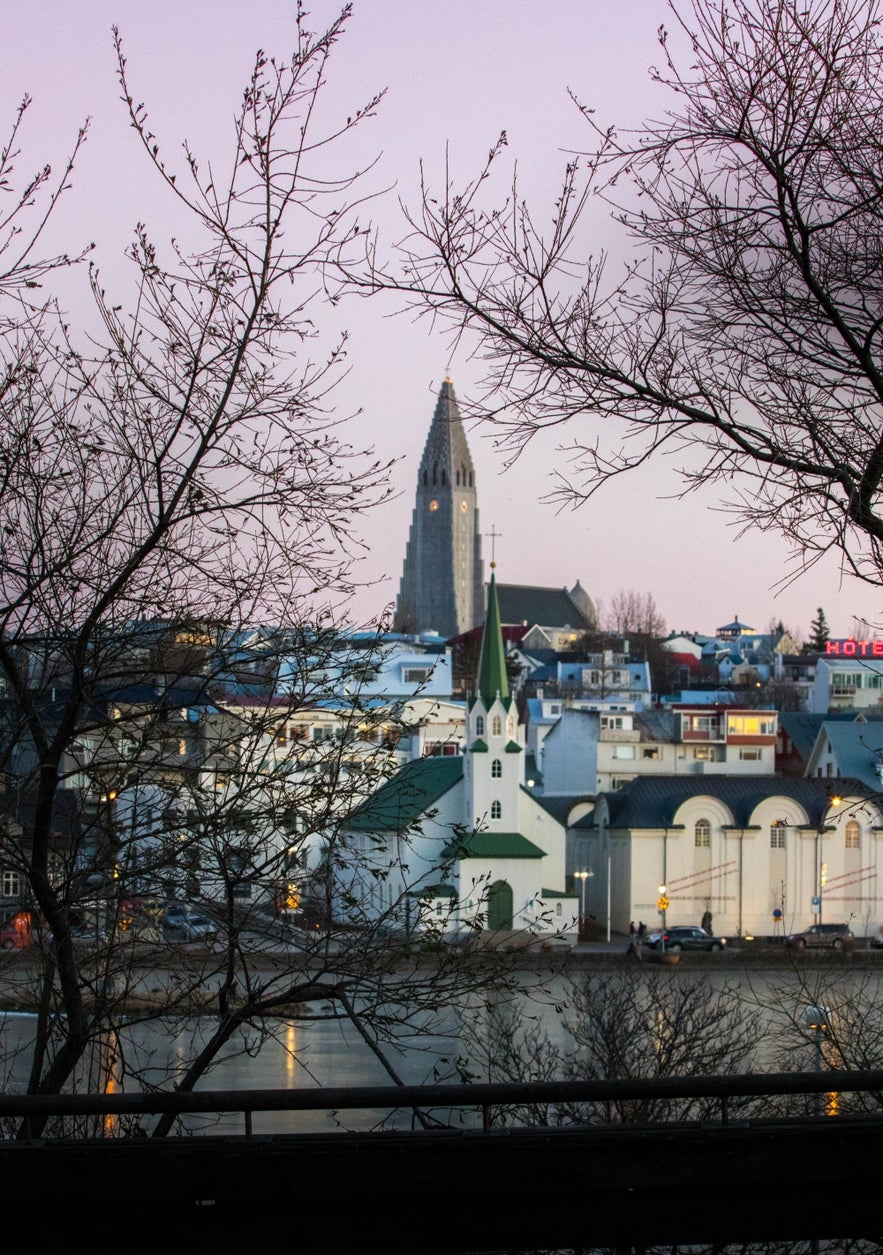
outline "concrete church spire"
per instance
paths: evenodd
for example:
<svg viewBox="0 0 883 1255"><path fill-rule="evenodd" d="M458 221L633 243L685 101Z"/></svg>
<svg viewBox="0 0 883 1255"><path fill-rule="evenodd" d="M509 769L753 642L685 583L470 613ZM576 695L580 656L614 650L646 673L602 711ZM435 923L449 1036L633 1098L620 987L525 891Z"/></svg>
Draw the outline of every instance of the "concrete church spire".
<svg viewBox="0 0 883 1255"><path fill-rule="evenodd" d="M483 621L483 580L475 473L452 382L448 377L441 386L418 472L417 490L394 621L395 631L411 633L435 631L446 638L461 634Z"/></svg>

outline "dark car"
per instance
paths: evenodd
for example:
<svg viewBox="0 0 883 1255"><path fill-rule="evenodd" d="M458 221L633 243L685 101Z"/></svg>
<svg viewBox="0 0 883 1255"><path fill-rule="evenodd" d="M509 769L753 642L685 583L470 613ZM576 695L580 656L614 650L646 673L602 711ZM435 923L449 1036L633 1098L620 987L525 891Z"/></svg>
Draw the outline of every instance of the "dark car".
<svg viewBox="0 0 883 1255"><path fill-rule="evenodd" d="M848 924L844 923L820 923L814 925L802 932L789 935L787 939L788 946L795 949L799 949L823 947L839 949L852 945L854 936Z"/></svg>
<svg viewBox="0 0 883 1255"><path fill-rule="evenodd" d="M722 937L715 937L699 926L675 926L662 931L652 933L644 940L643 944L654 950L663 950L673 953L684 951L698 951L717 952L723 949L726 944L726 939Z"/></svg>

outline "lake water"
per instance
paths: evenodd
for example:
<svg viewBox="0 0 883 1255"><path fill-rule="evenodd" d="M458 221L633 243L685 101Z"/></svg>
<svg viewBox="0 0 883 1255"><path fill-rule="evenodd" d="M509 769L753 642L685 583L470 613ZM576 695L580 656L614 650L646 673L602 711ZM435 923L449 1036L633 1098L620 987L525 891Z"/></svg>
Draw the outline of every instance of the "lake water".
<svg viewBox="0 0 883 1255"><path fill-rule="evenodd" d="M821 1005L831 1008L831 1018L863 1024L883 1002L878 973L825 969L769 973L708 968L693 973L684 967L655 970L650 979L675 982L673 990L699 980L710 998L719 998L721 1008L745 1006L760 1016L756 1060L751 1070L808 1070L820 1063L818 1040L806 1028L806 1006ZM393 1080L353 1027L342 1021L277 1020L272 1038L256 1053L257 1034L247 1030L235 1040L198 1088L207 1090L276 1089L389 1085ZM138 1072L145 1083L168 1086L167 1076L182 1069L202 1038L213 1030L214 1021L167 1021L129 1026L88 1060L81 1088L139 1089L131 1074ZM416 1040L403 1040L392 1057L399 1078L409 1085L459 1079L453 1064L461 1048L460 1036L465 1010L451 1008L433 1024L433 1032ZM563 1025L574 1014L573 989L564 977L556 976L538 997L526 991L508 1021L520 1029L528 1028L566 1050L571 1041ZM381 1116L376 1112L331 1114L319 1112L254 1113L254 1133L272 1133L372 1127ZM35 1021L31 1015L2 1014L0 1024L5 1073L1 1081L6 1092L24 1088ZM220 1122L188 1117L188 1126L243 1132L242 1115L231 1115ZM483 1062L471 1057L470 1072L481 1080L494 1046ZM598 973L581 968L571 978L579 983L598 978ZM492 1020L488 1008L472 1006L471 1011ZM410 1125L411 1115L403 1112L393 1123ZM878 1060L852 1066L882 1066ZM513 1079L496 1074L491 1079Z"/></svg>

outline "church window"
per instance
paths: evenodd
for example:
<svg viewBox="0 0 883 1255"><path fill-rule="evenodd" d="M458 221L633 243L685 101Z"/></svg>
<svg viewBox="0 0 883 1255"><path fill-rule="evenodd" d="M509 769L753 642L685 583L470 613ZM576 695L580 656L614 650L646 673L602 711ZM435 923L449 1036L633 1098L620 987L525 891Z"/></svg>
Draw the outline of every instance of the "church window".
<svg viewBox="0 0 883 1255"><path fill-rule="evenodd" d="M710 846L711 825L709 819L701 818L695 822L694 835L694 843L696 848L705 848Z"/></svg>
<svg viewBox="0 0 883 1255"><path fill-rule="evenodd" d="M847 823L845 827L845 849L858 849L860 845L860 829L857 821L852 820Z"/></svg>
<svg viewBox="0 0 883 1255"><path fill-rule="evenodd" d="M472 487L473 485L473 474L471 471L469 474L469 486Z"/></svg>
<svg viewBox="0 0 883 1255"><path fill-rule="evenodd" d="M500 736L502 732L502 722L500 716L494 716L492 724L492 735L496 736Z"/></svg>
<svg viewBox="0 0 883 1255"><path fill-rule="evenodd" d="M434 463L433 466L432 480L433 484L437 484L438 468L437 463Z"/></svg>
<svg viewBox="0 0 883 1255"><path fill-rule="evenodd" d="M460 484L460 472L461 471L457 470L456 475L456 485L459 486Z"/></svg>
<svg viewBox="0 0 883 1255"><path fill-rule="evenodd" d="M770 847L773 849L786 849L786 822L782 819L778 819L771 824L770 831Z"/></svg>
<svg viewBox="0 0 883 1255"><path fill-rule="evenodd" d="M500 759L494 759L491 766L491 777L498 779L502 777L502 764Z"/></svg>
<svg viewBox="0 0 883 1255"><path fill-rule="evenodd" d="M502 816L502 807L500 801L494 800L491 805L491 819L500 819Z"/></svg>
<svg viewBox="0 0 883 1255"><path fill-rule="evenodd" d="M476 736L483 736L485 731L485 721L483 716L479 715L476 719Z"/></svg>

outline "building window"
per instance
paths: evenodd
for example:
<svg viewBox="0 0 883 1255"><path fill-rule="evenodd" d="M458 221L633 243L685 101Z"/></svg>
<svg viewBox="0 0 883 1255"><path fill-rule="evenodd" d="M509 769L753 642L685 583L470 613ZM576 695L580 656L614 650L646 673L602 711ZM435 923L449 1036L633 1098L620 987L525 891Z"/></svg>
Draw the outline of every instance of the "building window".
<svg viewBox="0 0 883 1255"><path fill-rule="evenodd" d="M485 721L483 716L479 715L476 719L476 732L477 736L483 736L485 729Z"/></svg>
<svg viewBox="0 0 883 1255"><path fill-rule="evenodd" d="M695 822L694 833L694 845L698 848L706 848L710 846L711 825L709 819L701 818Z"/></svg>
<svg viewBox="0 0 883 1255"><path fill-rule="evenodd" d="M500 819L502 816L502 808L501 804L497 799L491 803L491 819Z"/></svg>
<svg viewBox="0 0 883 1255"><path fill-rule="evenodd" d="M786 824L784 820L777 820L770 826L770 847L773 849L784 849L786 844Z"/></svg>
<svg viewBox="0 0 883 1255"><path fill-rule="evenodd" d="M649 746L642 749L642 758L646 760L658 760L660 756L659 746Z"/></svg>
<svg viewBox="0 0 883 1255"><path fill-rule="evenodd" d="M491 766L491 774L492 778L499 779L502 775L502 764L500 759L494 759Z"/></svg>
<svg viewBox="0 0 883 1255"><path fill-rule="evenodd" d="M500 736L502 732L502 722L500 716L494 716L492 724L492 736Z"/></svg>
<svg viewBox="0 0 883 1255"><path fill-rule="evenodd" d="M14 870L3 870L0 874L0 892L4 898L18 898L21 893L22 883L20 873Z"/></svg>
<svg viewBox="0 0 883 1255"><path fill-rule="evenodd" d="M860 845L860 828L857 821L851 820L845 825L845 849L859 849Z"/></svg>
<svg viewBox="0 0 883 1255"><path fill-rule="evenodd" d="M636 755L636 748L634 744L615 744L613 747L613 757L616 759L635 759Z"/></svg>
<svg viewBox="0 0 883 1255"><path fill-rule="evenodd" d="M405 667L403 670L403 683L408 684L422 684L429 680L431 675L431 668L425 667Z"/></svg>
<svg viewBox="0 0 883 1255"><path fill-rule="evenodd" d="M762 757L762 752L760 746L739 746L739 759L742 761L759 761Z"/></svg>

